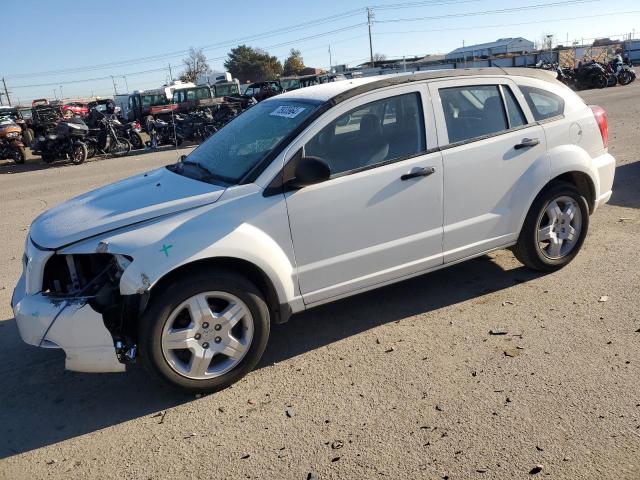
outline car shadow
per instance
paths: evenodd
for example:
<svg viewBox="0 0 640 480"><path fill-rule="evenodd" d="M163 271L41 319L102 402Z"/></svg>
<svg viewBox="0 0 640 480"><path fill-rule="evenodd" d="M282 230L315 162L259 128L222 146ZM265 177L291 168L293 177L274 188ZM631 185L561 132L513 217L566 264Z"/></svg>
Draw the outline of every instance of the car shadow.
<svg viewBox="0 0 640 480"><path fill-rule="evenodd" d="M63 370L64 354L59 350L51 351L28 346L21 342L14 319L0 322L0 375L4 380L0 395L0 459L79 436L192 401L194 397L178 393L160 384L137 365L126 374L81 374ZM320 307L295 316L286 324L274 326L267 350L258 368L268 368L275 362L282 361L376 327L492 293L537 278L540 274L522 267L506 270L486 256L439 271Z"/></svg>
<svg viewBox="0 0 640 480"><path fill-rule="evenodd" d="M613 205L631 208L640 208L640 189L638 186L640 183L640 160L616 166L616 169L612 196L609 203Z"/></svg>

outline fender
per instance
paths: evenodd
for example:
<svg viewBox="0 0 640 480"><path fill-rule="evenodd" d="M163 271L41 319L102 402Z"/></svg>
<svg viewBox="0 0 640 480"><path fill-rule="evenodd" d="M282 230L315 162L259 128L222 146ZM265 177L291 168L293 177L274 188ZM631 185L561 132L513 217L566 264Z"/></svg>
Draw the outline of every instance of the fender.
<svg viewBox="0 0 640 480"><path fill-rule="evenodd" d="M535 199L546 186L556 178L566 173L575 172L586 174L594 188L594 202L600 189L599 178L591 157L584 149L576 145L563 145L550 149L547 153L549 161L550 174L549 181L538 186L528 200L529 207L525 210L519 221L518 228L518 235L521 230L529 210ZM594 207L593 203L590 207Z"/></svg>
<svg viewBox="0 0 640 480"><path fill-rule="evenodd" d="M280 304L289 304L294 312L304 309L298 286L292 242L289 233L288 218L283 196L274 196L269 199L262 197L262 189L253 183L228 189L218 202L189 210L129 226L119 230L85 240L60 250L60 254L110 253L124 255L133 259L124 271L120 280L120 294L126 295L147 293L166 275L178 268L198 261L220 257L233 258L249 262L263 271L272 283ZM238 223L239 218L245 219L245 223ZM265 200L271 203L265 206ZM256 219L254 224L249 219Z"/></svg>

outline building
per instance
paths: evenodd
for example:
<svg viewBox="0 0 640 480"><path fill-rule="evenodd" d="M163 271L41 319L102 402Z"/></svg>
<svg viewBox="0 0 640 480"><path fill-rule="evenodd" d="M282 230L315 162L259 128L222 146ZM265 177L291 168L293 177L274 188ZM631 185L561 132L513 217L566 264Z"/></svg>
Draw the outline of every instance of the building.
<svg viewBox="0 0 640 480"><path fill-rule="evenodd" d="M445 55L446 61L453 60L496 57L501 55L528 53L534 51L534 43L521 37L515 38L505 38L499 39L493 42L466 46L456 49Z"/></svg>

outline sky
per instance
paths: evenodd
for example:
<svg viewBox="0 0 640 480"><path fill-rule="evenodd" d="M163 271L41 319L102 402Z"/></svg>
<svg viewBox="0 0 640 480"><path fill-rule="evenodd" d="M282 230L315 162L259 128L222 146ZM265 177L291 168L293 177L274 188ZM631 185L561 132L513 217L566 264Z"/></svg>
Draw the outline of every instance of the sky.
<svg viewBox="0 0 640 480"><path fill-rule="evenodd" d="M230 48L242 44L262 48L283 61L291 48L299 48L307 66L329 68L329 45L332 64L356 65L369 59L369 48L366 7L373 7L372 33L373 51L394 58L447 52L464 45L488 42L501 38L520 36L539 43L544 35L554 35L555 42L590 41L597 37L619 37L635 32L640 39L640 2L636 0L428 0L298 0L229 2L196 0L183 1L89 0L22 0L3 3L2 17L25 20L3 22L3 37L10 40L0 51L0 77L4 77L13 103L29 104L33 98L72 98L92 95L109 96L118 93L159 87L169 79L169 63L175 79L182 70L182 61L189 47L203 47L213 70L224 70L223 63Z"/></svg>

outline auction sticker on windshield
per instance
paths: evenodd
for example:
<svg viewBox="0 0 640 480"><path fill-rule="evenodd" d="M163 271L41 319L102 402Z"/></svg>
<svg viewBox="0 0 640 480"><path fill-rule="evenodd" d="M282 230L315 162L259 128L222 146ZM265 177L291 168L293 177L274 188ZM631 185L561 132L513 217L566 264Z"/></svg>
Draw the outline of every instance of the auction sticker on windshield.
<svg viewBox="0 0 640 480"><path fill-rule="evenodd" d="M307 108L304 107L281 105L269 115L289 118L294 118Z"/></svg>

